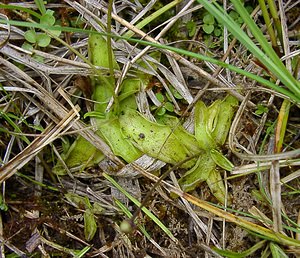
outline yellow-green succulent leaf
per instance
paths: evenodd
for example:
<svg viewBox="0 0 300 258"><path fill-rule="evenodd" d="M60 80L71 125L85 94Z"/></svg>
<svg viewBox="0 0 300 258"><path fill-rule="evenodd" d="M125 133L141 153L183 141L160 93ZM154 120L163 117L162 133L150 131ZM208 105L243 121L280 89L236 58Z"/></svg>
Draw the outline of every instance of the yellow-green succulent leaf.
<svg viewBox="0 0 300 258"><path fill-rule="evenodd" d="M214 169L210 174L206 181L212 193L216 198L217 200L223 204L224 204L226 196L226 191L224 183L220 173L217 169ZM229 200L228 198L227 203L230 204L230 199Z"/></svg>
<svg viewBox="0 0 300 258"><path fill-rule="evenodd" d="M93 33L89 34L88 44L89 60L93 65L105 68L109 68L108 51L107 43L105 37L101 35ZM112 52L113 62L113 68L116 70L120 70L120 68L113 53Z"/></svg>
<svg viewBox="0 0 300 258"><path fill-rule="evenodd" d="M198 101L195 105L195 113L194 118L195 116L195 136L198 142L201 149L208 150L215 148L215 142L211 134L208 130L208 122L210 114L208 113L208 109L205 104L201 101Z"/></svg>
<svg viewBox="0 0 300 258"><path fill-rule="evenodd" d="M119 101L121 101L132 95L133 95L138 92L139 92L141 87L142 81L140 78L126 78L122 83L121 89L122 89L118 96Z"/></svg>
<svg viewBox="0 0 300 258"><path fill-rule="evenodd" d="M137 148L133 145L129 139L125 137L121 129L119 120L117 119L106 120L108 121L101 120L97 120L97 126L99 130L97 132L107 143L110 147L115 155L122 157L125 161L129 163L134 161L140 157L143 153Z"/></svg>
<svg viewBox="0 0 300 258"><path fill-rule="evenodd" d="M124 111L128 109L135 109L133 110L137 109L137 105L135 96L134 95L130 95L132 96L127 97L120 102L119 105L120 109L120 113L122 113L122 111Z"/></svg>
<svg viewBox="0 0 300 258"><path fill-rule="evenodd" d="M231 170L235 167L234 166L222 153L215 149L212 149L210 153L212 158L217 165L222 168L228 171L233 171Z"/></svg>
<svg viewBox="0 0 300 258"><path fill-rule="evenodd" d="M64 195L66 199L67 199L70 204L77 208L84 209L88 209L92 207L92 206L88 198L86 197L84 197L72 192L68 192Z"/></svg>
<svg viewBox="0 0 300 258"><path fill-rule="evenodd" d="M101 119L105 119L105 117L102 112L95 111L91 111L86 113L85 113L83 117L85 119L88 117L96 118Z"/></svg>
<svg viewBox="0 0 300 258"><path fill-rule="evenodd" d="M63 159L66 165L69 169L73 169L78 168L76 169L81 170L86 167L90 167L95 165L99 163L105 157L103 153L95 147L89 142L84 138L80 135L74 142L71 146L68 151L64 156ZM57 175L65 175L66 171L64 167L61 163L62 162L58 162L55 166L52 171Z"/></svg>
<svg viewBox="0 0 300 258"><path fill-rule="evenodd" d="M218 121L220 110L222 113L221 106L222 101L220 100L215 100L207 109L207 116L206 129L211 135L212 133L216 127L218 123Z"/></svg>
<svg viewBox="0 0 300 258"><path fill-rule="evenodd" d="M106 117L107 116L106 109L109 102L114 93L114 91L113 84L114 86L113 78L109 77L111 78L107 78L107 82L108 80L110 83L110 85L105 84L102 79L97 79L95 83L92 98L95 102L94 107L94 111L99 112L104 117Z"/></svg>
<svg viewBox="0 0 300 258"><path fill-rule="evenodd" d="M105 116L105 111L109 102L112 97L116 98L114 91L115 85L115 80L114 76L109 76L108 74L104 74L96 71L91 77L93 92L92 98L96 103L94 107L95 111L102 112ZM107 42L105 37L101 35L93 33L89 35L88 43L89 59L92 64L96 66L102 67L108 69L110 64L109 63L108 51L112 50L108 49ZM120 70L119 66L113 53L112 54L113 68L116 70ZM115 99L115 101L116 108L119 105ZM110 112L109 116L115 112Z"/></svg>
<svg viewBox="0 0 300 258"><path fill-rule="evenodd" d="M167 163L174 164L180 162L189 157L193 156L193 153L186 148L182 143L182 140L177 138L169 126L155 123L147 119L135 110L128 109L121 114L119 118L120 124L125 136L129 138L134 145L144 153L152 157L163 161ZM182 167L191 167L195 163L195 159L186 162Z"/></svg>
<svg viewBox="0 0 300 258"><path fill-rule="evenodd" d="M222 146L226 141L231 125L232 120L237 106L238 106L238 101L235 97L228 95L222 102L220 106L220 111L218 115L217 122L215 127L211 134L217 145Z"/></svg>
<svg viewBox="0 0 300 258"><path fill-rule="evenodd" d="M86 209L84 213L84 233L86 241L91 241L94 237L96 233L97 229L97 224L93 213L91 209Z"/></svg>
<svg viewBox="0 0 300 258"><path fill-rule="evenodd" d="M166 115L162 116L158 116L157 121L158 123L170 126L177 138L181 140L182 144L195 155L201 151L201 149L194 135L191 134L186 131L180 123L179 119L177 117L169 115Z"/></svg>
<svg viewBox="0 0 300 258"><path fill-rule="evenodd" d="M103 214L104 209L98 202L94 202L92 208L92 212L97 215L99 215Z"/></svg>
<svg viewBox="0 0 300 258"><path fill-rule="evenodd" d="M207 151L199 156L197 161L195 165L182 176L178 181L183 191L188 192L193 190L197 187L203 182L206 181L212 171L215 170L216 166L215 162L211 159L210 155Z"/></svg>

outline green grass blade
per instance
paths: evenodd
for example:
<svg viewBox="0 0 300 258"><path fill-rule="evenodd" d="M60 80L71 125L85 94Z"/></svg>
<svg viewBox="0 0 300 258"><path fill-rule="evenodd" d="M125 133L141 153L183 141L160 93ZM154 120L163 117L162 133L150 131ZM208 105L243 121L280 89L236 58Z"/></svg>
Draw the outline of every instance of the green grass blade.
<svg viewBox="0 0 300 258"><path fill-rule="evenodd" d="M265 0L258 0L259 5L262 12L263 17L266 25L267 27L268 33L270 37L271 43L272 41L272 46L277 46L277 42L276 37L272 24L271 19L268 12Z"/></svg>
<svg viewBox="0 0 300 258"><path fill-rule="evenodd" d="M252 52L254 56L272 72L276 77L280 79L282 83L292 91L299 100L300 96L300 89L299 84L288 71L274 51L264 37L264 36L260 30L251 18L250 16L239 0L232 0L237 10L243 18L245 22L248 26L254 36L259 42L263 50L266 51L265 53L255 45L255 44L239 26L233 20L228 14L220 10L220 7L216 7L211 3L206 0L196 0L200 3L214 16L215 16L220 23L227 27L228 30L245 46ZM216 3L213 4L217 5Z"/></svg>
<svg viewBox="0 0 300 258"><path fill-rule="evenodd" d="M146 230L143 225L139 224L137 224L137 225L139 229L152 244L164 254L164 258L166 255L164 251L159 245L159 244L155 242L155 241ZM128 218L131 219L133 215L132 214L123 203L122 204L119 200L115 199L115 202Z"/></svg>
<svg viewBox="0 0 300 258"><path fill-rule="evenodd" d="M141 40L133 39L126 39L129 41L136 42L144 45L148 45L162 49L170 50L170 51L174 52L201 60L210 62L225 68L229 69L256 81L268 87L289 97L293 100L297 102L300 102L300 96L296 95L292 92L281 87L261 77L251 73L232 65L226 63L206 56L181 49L165 45L158 44Z"/></svg>
<svg viewBox="0 0 300 258"><path fill-rule="evenodd" d="M77 250L75 251L76 255L75 257L78 258L84 257L86 253L90 250L91 247L90 246L86 246L81 250Z"/></svg>
<svg viewBox="0 0 300 258"><path fill-rule="evenodd" d="M175 243L176 241L176 239L168 228L166 228L160 220L153 214L152 214L150 210L145 207L142 207L142 211L159 226ZM127 192L111 177L105 173L103 173L103 176L110 182L122 193L131 201L138 207L142 206L141 205L141 204L137 199L132 196Z"/></svg>
<svg viewBox="0 0 300 258"><path fill-rule="evenodd" d="M283 43L283 39L282 28L279 16L279 13L277 9L276 2L278 1L272 0L267 0L268 5L270 13L273 19L273 22L275 26L277 32L277 36L281 43L282 45Z"/></svg>
<svg viewBox="0 0 300 258"><path fill-rule="evenodd" d="M137 39L131 38L127 38L119 36L113 35L113 37L126 40L144 45L152 46L161 49L169 50L173 52L195 58L201 60L210 62L223 67L229 69L256 81L276 91L285 95L294 101L300 103L300 95L296 94L269 81L261 77L248 72L244 70L234 66L206 56L181 49L170 46L155 43ZM15 26L37 28L41 29L58 30L67 32L90 33L96 33L107 36L107 33L100 33L95 31L91 31L77 28L66 27L56 26L46 26L41 24L11 20L8 21L4 19L0 19L0 23L5 24L10 24ZM266 57L266 56L261 50L262 56Z"/></svg>
<svg viewBox="0 0 300 258"><path fill-rule="evenodd" d="M281 248L276 244L271 242L270 244L270 248L272 255L273 258L288 258L287 254L286 254L282 248Z"/></svg>
<svg viewBox="0 0 300 258"><path fill-rule="evenodd" d="M132 214L123 203L122 203L117 199L115 199L115 202L126 216L130 219L131 219L133 215ZM142 225L138 224L137 225L138 227L141 232L145 235L148 240L152 239L151 238L151 237L144 227ZM135 222L136 224L136 221Z"/></svg>
<svg viewBox="0 0 300 258"><path fill-rule="evenodd" d="M23 12L27 13L39 19L41 18L41 15L34 11L28 8L23 7L18 5L14 5L0 4L0 9L18 10L19 10Z"/></svg>
<svg viewBox="0 0 300 258"><path fill-rule="evenodd" d="M279 114L277 120L277 124L275 133L276 137L275 136L276 144L275 151L279 153L280 151L281 153L282 149L286 132L290 110L291 106L289 101L288 100L284 100L281 106Z"/></svg>
<svg viewBox="0 0 300 258"><path fill-rule="evenodd" d="M34 1L42 15L46 13L46 8L43 0L34 0Z"/></svg>
<svg viewBox="0 0 300 258"><path fill-rule="evenodd" d="M219 248L213 248L213 250L217 252L219 254L225 257L236 258L243 258L248 256L252 254L263 247L265 245L266 241L267 240L262 240L250 248L245 251L241 252L240 253L227 250L217 249Z"/></svg>
<svg viewBox="0 0 300 258"><path fill-rule="evenodd" d="M275 64L276 72L272 69L271 71L280 79L282 78L277 74L277 70L282 77L286 76L287 80L291 80L291 87L296 86L295 90L296 90L297 94L300 94L300 90L299 85L296 80L292 75L287 69L267 40L261 30L253 20L244 7L240 1L241 0L231 0L231 1L235 7L237 12L238 12L251 31L251 32L255 38L260 44L260 45L264 51L270 58L274 63ZM288 87L290 86L286 84L287 88Z"/></svg>
<svg viewBox="0 0 300 258"><path fill-rule="evenodd" d="M167 11L175 6L183 0L175 0L171 2L159 9L155 12L134 26L137 27L135 28L141 29L146 25L150 23L150 22L154 20ZM133 31L130 30L122 36L130 38L131 37L135 34Z"/></svg>
<svg viewBox="0 0 300 258"><path fill-rule="evenodd" d="M20 137L23 141L29 145L30 143L30 141L26 136L22 135L22 131L18 125L11 119L11 117L16 119L20 120L22 119L14 115L8 113L2 112L0 109L0 118L3 117L7 122L9 124L15 129L15 132L20 133Z"/></svg>

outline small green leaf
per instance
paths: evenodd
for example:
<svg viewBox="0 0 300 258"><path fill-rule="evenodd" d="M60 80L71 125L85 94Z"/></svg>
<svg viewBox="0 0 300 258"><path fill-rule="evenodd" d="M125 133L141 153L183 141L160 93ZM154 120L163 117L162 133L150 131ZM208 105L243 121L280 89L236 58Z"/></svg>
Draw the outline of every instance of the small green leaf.
<svg viewBox="0 0 300 258"><path fill-rule="evenodd" d="M268 112L268 108L265 106L261 104L258 104L257 106L257 110L255 112L256 115L262 115L263 113L267 113Z"/></svg>
<svg viewBox="0 0 300 258"><path fill-rule="evenodd" d="M164 106L165 109L170 112L174 112L174 105L172 103L168 102L166 102Z"/></svg>
<svg viewBox="0 0 300 258"><path fill-rule="evenodd" d="M22 48L26 50L31 51L34 49L32 45L27 42L25 42L22 44Z"/></svg>
<svg viewBox="0 0 300 258"><path fill-rule="evenodd" d="M218 37L222 35L222 30L218 28L214 29L214 34L217 38Z"/></svg>
<svg viewBox="0 0 300 258"><path fill-rule="evenodd" d="M165 107L161 107L157 110L156 114L159 116L161 116L165 114L166 112L166 111Z"/></svg>
<svg viewBox="0 0 300 258"><path fill-rule="evenodd" d="M32 43L36 43L37 39L37 36L35 30L31 29L31 30L26 31L24 34L25 39L29 42Z"/></svg>
<svg viewBox="0 0 300 258"><path fill-rule="evenodd" d="M54 35L53 36L59 37L61 33L61 30L49 30L50 33ZM59 28L61 27L58 25L53 26Z"/></svg>
<svg viewBox="0 0 300 258"><path fill-rule="evenodd" d="M124 80L122 84L122 88L120 93L118 97L118 98L120 102L125 99L133 95L139 91L141 87L141 80L138 78L128 78Z"/></svg>
<svg viewBox="0 0 300 258"><path fill-rule="evenodd" d="M159 100L160 102L164 102L165 100L165 98L162 93L159 92L155 94L158 101Z"/></svg>
<svg viewBox="0 0 300 258"><path fill-rule="evenodd" d="M44 63L44 58L42 56L34 54L32 57L34 57L32 58L38 62L43 63Z"/></svg>
<svg viewBox="0 0 300 258"><path fill-rule="evenodd" d="M169 115L166 115L158 117L157 115L156 120L159 124L169 125L174 134L177 138L182 140L182 144L193 153L198 153L202 150L201 149L194 135L188 133L180 123L180 121L177 117ZM196 158L195 161L196 163Z"/></svg>
<svg viewBox="0 0 300 258"><path fill-rule="evenodd" d="M137 148L134 145L128 138L124 136L123 132L123 128L120 124L120 120L115 117L111 116L111 118L107 120L96 119L95 123L98 128L97 134L108 143L112 150L114 154L123 158L128 163L132 162L138 158L142 155L141 151ZM123 111L122 113L121 117L123 115Z"/></svg>
<svg viewBox="0 0 300 258"><path fill-rule="evenodd" d="M41 16L40 20L40 24L43 25L50 26L54 25L55 21L55 17L53 15L53 11L49 10L47 10L47 12L45 14Z"/></svg>
<svg viewBox="0 0 300 258"><path fill-rule="evenodd" d="M73 193L69 192L65 194L66 199L71 203L74 207L82 209L90 209L92 207L88 198L86 197L78 196L80 195Z"/></svg>
<svg viewBox="0 0 300 258"><path fill-rule="evenodd" d="M212 149L210 153L212 158L217 165L224 169L231 172L234 167L234 165L221 153L215 149Z"/></svg>
<svg viewBox="0 0 300 258"><path fill-rule="evenodd" d="M174 90L173 94L175 98L179 100L183 99L183 98L179 93L178 91Z"/></svg>
<svg viewBox="0 0 300 258"><path fill-rule="evenodd" d="M43 34L37 34L36 39L36 43L37 41L38 46L42 47L46 47L50 44L51 40L50 36L46 35L48 34L41 33Z"/></svg>
<svg viewBox="0 0 300 258"><path fill-rule="evenodd" d="M195 22L191 20L192 21L188 21L186 25L186 27L188 31L189 37L193 37L195 35L196 31L196 24Z"/></svg>
<svg viewBox="0 0 300 258"><path fill-rule="evenodd" d="M247 6L245 7L248 13L251 14L253 10L253 7L249 5L250 6Z"/></svg>
<svg viewBox="0 0 300 258"><path fill-rule="evenodd" d="M52 16L54 16L54 12L55 13L53 10L49 9L47 9L46 14L48 14Z"/></svg>
<svg viewBox="0 0 300 258"><path fill-rule="evenodd" d="M236 20L237 23L241 25L242 23L243 25L243 18L239 16Z"/></svg>
<svg viewBox="0 0 300 258"><path fill-rule="evenodd" d="M204 24L203 27L204 32L208 34L211 34L214 30L214 25L210 24Z"/></svg>
<svg viewBox="0 0 300 258"><path fill-rule="evenodd" d="M172 99L170 95L168 94L170 93L166 93L166 97L168 101L172 102ZM172 90L171 89L170 87L171 93L172 91L172 95L174 95Z"/></svg>
<svg viewBox="0 0 300 258"><path fill-rule="evenodd" d="M102 214L104 209L99 203L95 202L93 205L92 211L93 213L98 215Z"/></svg>
<svg viewBox="0 0 300 258"><path fill-rule="evenodd" d="M84 213L84 232L85 238L87 241L91 241L94 237L97 230L97 225L93 212L92 213L91 209L87 209Z"/></svg>
<svg viewBox="0 0 300 258"><path fill-rule="evenodd" d="M183 99L183 98L179 93L174 87L170 87L170 91L171 91L173 96L177 99ZM168 93L166 94L169 101L173 101L172 100L169 95Z"/></svg>
<svg viewBox="0 0 300 258"><path fill-rule="evenodd" d="M215 22L214 16L212 16L212 15L208 13L208 14L205 15L203 19L203 22L208 25L213 25Z"/></svg>
<svg viewBox="0 0 300 258"><path fill-rule="evenodd" d="M238 13L234 11L231 11L229 14L230 17L234 20L236 20L240 17Z"/></svg>
<svg viewBox="0 0 300 258"><path fill-rule="evenodd" d="M175 164L185 159L194 154L181 143L186 139L179 139L172 130L170 126L160 124L156 122L151 121L138 112L134 110L127 110L119 116L119 120L122 131L123 137L128 139L141 151L145 154L163 161L168 163ZM183 167L191 167L194 163L195 160L190 160L181 165ZM189 139L190 137L188 134L187 136Z"/></svg>

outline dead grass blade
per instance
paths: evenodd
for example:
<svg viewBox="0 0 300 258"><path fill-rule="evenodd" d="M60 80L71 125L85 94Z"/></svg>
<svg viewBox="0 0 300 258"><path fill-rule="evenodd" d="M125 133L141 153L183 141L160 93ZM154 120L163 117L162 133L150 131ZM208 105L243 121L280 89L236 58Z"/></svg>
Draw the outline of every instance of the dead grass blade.
<svg viewBox="0 0 300 258"><path fill-rule="evenodd" d="M242 95L231 89L230 89L225 85L217 79L201 68L192 63L180 55L176 53L166 50L160 50L164 53L171 56L172 57L184 66L188 67L189 68L199 74L199 76L203 77L209 81L213 84L220 88L229 89L227 91L238 99L242 101L244 98ZM156 44L160 45L160 43L156 40L145 33L128 22L117 15L113 14L112 13L112 18L135 33L141 36L143 39ZM107 14L107 9L102 6L99 6L99 5L96 1L92 0L85 1L91 4L103 12ZM253 107L255 106L250 103L248 104Z"/></svg>
<svg viewBox="0 0 300 258"><path fill-rule="evenodd" d="M47 127L43 133L34 140L21 152L13 158L10 161L0 168L0 183L2 183L13 175L32 159L35 156L46 146L55 140L56 138L63 129L69 125L76 116L80 108L77 105L76 111L72 110L67 115L60 123L55 126L51 124Z"/></svg>
<svg viewBox="0 0 300 258"><path fill-rule="evenodd" d="M207 202L197 198L175 187L164 181L162 182L166 187L170 191L194 204L199 207L221 218L224 218L226 221L231 222L243 228L253 232L261 236L277 243L289 246L294 247L300 248L300 241L296 240L285 235L263 227L259 225L246 220L226 211L216 207L212 205ZM159 178L152 174L137 166L134 167L143 175L157 183Z"/></svg>
<svg viewBox="0 0 300 258"><path fill-rule="evenodd" d="M34 80L18 67L1 57L0 58L0 64L3 64L8 70L13 71L13 73L19 81L24 87L33 91L38 91L37 97L54 113L61 119L67 116L68 112L66 108L57 100L45 89L38 83ZM90 142L97 148L102 151L104 155L108 157L114 162L120 166L123 166L123 162L113 154L108 145L98 136L89 128L81 121L76 121L72 124L72 128L77 131L81 135ZM10 72L7 72L8 77Z"/></svg>

